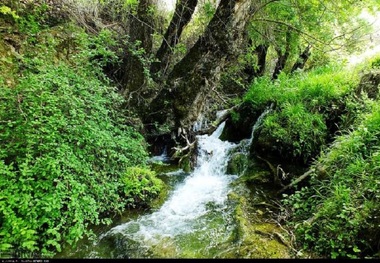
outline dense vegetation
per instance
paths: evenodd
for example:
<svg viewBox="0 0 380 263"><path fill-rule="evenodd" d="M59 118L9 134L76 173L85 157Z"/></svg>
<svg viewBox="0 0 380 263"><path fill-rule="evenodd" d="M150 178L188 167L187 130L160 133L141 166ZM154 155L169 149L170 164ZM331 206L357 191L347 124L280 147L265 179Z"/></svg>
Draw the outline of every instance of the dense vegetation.
<svg viewBox="0 0 380 263"><path fill-rule="evenodd" d="M110 84L101 69L106 60L100 61L93 58L99 54L110 59L115 58L114 54L106 47L110 40L107 30L93 37L74 25L66 24L66 31L62 27L42 28L38 22L33 23L38 17L31 13L29 17L20 20L8 29L20 32L19 50L8 54L4 38L0 43L2 55L6 59L1 62L0 93L0 250L18 249L26 255L39 255L48 256L60 250L63 243L74 244L85 236L92 236L88 229L89 224L109 224L112 217L129 207L144 206L159 193L162 184L146 166L147 154L147 145L143 137L125 120L130 115L122 110L123 99ZM58 34L76 34L68 39L66 35L59 39ZM8 38L17 41L12 35L8 33Z"/></svg>
<svg viewBox="0 0 380 263"><path fill-rule="evenodd" d="M380 162L379 157L380 111L378 97L371 99L364 93L358 103L361 109L348 113L356 115L351 127L342 131L341 135L337 136L331 146L323 151L311 168L322 167L323 171L316 169L312 174L309 184L293 194L286 197L284 202L291 208L291 216L289 224L293 227L300 246L304 249L309 249L322 256L334 258L340 257L357 258L372 256L378 257L378 243L380 238L379 225L379 199L380 195L379 166ZM378 86L373 87L378 91ZM377 65L376 61L371 65Z"/></svg>
<svg viewBox="0 0 380 263"><path fill-rule="evenodd" d="M196 131L192 125L202 116L214 116L215 111L228 108L234 127L247 131L259 114L272 104L272 110L264 119L251 154L259 152L262 157L276 157L286 163L298 164L312 173L298 185L293 185L282 197L278 223L287 228L295 251L312 252L314 257L343 258L379 257L380 137L380 108L378 98L378 82L370 91L358 89L362 74L379 69L380 59L375 59L360 68L345 68L341 60L332 63L327 51L343 48L341 54L355 50L361 37L369 29L363 20L355 19L364 6L374 9L376 1L281 1L221 0L219 6L213 1L178 0L171 22L167 13L160 13L151 0L74 1L54 0L22 1L4 0L0 7L0 251L14 249L49 257L60 251L63 245L74 245L84 237L91 237L90 225L109 224L114 216L131 207L147 207L164 186L147 164L149 140L161 143L162 138L180 150L175 153L188 159L193 153ZM294 181L299 175L289 170L289 175L283 183Z"/></svg>
<svg viewBox="0 0 380 263"><path fill-rule="evenodd" d="M276 105L275 110L264 119L258 147L267 147L270 152L288 160L308 161L312 164L309 169L313 169L310 181L297 191L284 194L283 205L284 223L293 230L296 238L296 247L301 250L312 251L317 255L332 258L343 257L356 258L376 254L377 245L379 238L378 201L380 188L378 177L379 162L378 158L380 126L378 100L374 98L370 99L366 92L358 94L358 70L338 68L334 66L328 66L292 76L282 74L276 82L271 82L265 77L253 83L245 98L255 108L263 108L272 103ZM333 120L336 127L327 126ZM368 71L368 66L359 70ZM376 65L376 59L371 65ZM374 86L375 91L379 87Z"/></svg>
<svg viewBox="0 0 380 263"><path fill-rule="evenodd" d="M358 75L354 74L348 75L348 71L336 66L331 65L318 68L307 72L302 72L294 75L280 74L279 79L273 82L267 77L263 77L254 81L251 87L245 96L245 101L250 102L253 108L263 109L273 103L275 106L275 111L265 118L259 139L261 144L270 145L272 151L291 160L296 160L306 163L319 154L321 149L331 138L337 127L328 127L328 120L333 117L337 107L346 102L348 93L353 90L358 84ZM344 126L348 124L339 123L339 125Z"/></svg>

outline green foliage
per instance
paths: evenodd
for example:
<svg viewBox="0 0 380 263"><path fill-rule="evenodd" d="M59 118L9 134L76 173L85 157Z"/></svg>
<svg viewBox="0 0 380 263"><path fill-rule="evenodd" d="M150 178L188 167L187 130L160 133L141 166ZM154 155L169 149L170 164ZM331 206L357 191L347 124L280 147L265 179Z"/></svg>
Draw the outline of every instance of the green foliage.
<svg viewBox="0 0 380 263"><path fill-rule="evenodd" d="M155 61L154 56L151 54L147 54L145 49L141 46L141 41L137 40L134 42L130 42L128 39L127 44L128 48L132 55L136 58L137 58L143 68L143 72L148 82L151 82L150 67L151 63Z"/></svg>
<svg viewBox="0 0 380 263"><path fill-rule="evenodd" d="M257 1L259 7L262 6L266 8L258 8L251 22L249 30L249 36L252 41L252 45L254 48L261 44L264 44L271 47L267 57L268 62L278 57L278 53L284 55L287 50L288 56L284 71L289 72L293 65L307 46L312 46L312 51L305 68L309 68L325 65L331 57L331 50L340 50L339 55L335 57L334 61L341 59L341 52L345 51L350 52L360 48L366 48L366 45L360 44L368 33L369 23L358 16L363 10L373 9L376 5L375 1L354 1L340 0L312 1L297 1L285 0L283 1L274 1L268 4L263 1ZM271 51L275 48L276 52Z"/></svg>
<svg viewBox="0 0 380 263"><path fill-rule="evenodd" d="M122 1L124 2L124 8L131 9L134 13L134 15L137 11L138 6L139 2L138 0L126 0Z"/></svg>
<svg viewBox="0 0 380 263"><path fill-rule="evenodd" d="M325 66L327 67L318 68L306 73L301 73L290 76L283 73L279 75L278 81L273 82L267 77L256 79L245 96L244 100L251 103L254 108L262 109L273 102L276 106L276 110L267 116L262 127L261 136L275 145L276 151L282 155L290 156L296 160L301 160L306 163L318 154L324 144L325 145L329 136L329 131L326 124L329 117L328 115L334 106L334 101L337 101L350 92L358 81L355 77L347 77L347 72L335 66Z"/></svg>
<svg viewBox="0 0 380 263"><path fill-rule="evenodd" d="M265 119L263 126L262 133L270 135L278 144L278 151L283 155L290 153L295 159L302 159L305 163L312 157L316 156L319 152L321 146L325 144L327 133L327 128L324 122L323 114L308 112L302 103L298 103L294 105L287 103L285 103L280 112L276 112Z"/></svg>
<svg viewBox="0 0 380 263"><path fill-rule="evenodd" d="M135 201L133 194L138 194L140 205L156 194L159 189L157 180L146 170L142 170L143 181L138 183L136 178L129 175L130 167L140 166L144 167L147 159L146 144L142 136L133 128L125 125L127 114L121 110L121 106L125 103L114 88L108 86L106 78L101 70L103 61L94 58L100 54L106 59L113 60L114 56L104 44L109 39L106 31L96 37L90 38L81 31L74 31L75 39L71 39L73 46L65 59L57 61L54 55L59 52L60 42L47 37L42 43L39 32L35 44L24 47L27 53L20 55L20 67L17 83L9 88L4 80L9 76L0 76L0 250L13 249L22 249L41 254L60 251L63 243L74 244L80 239L91 234L87 229L88 224L104 224L111 215L133 205ZM133 191L126 196L126 185L134 184Z"/></svg>
<svg viewBox="0 0 380 263"><path fill-rule="evenodd" d="M372 58L370 62L370 68L375 69L380 69L380 56L376 56Z"/></svg>
<svg viewBox="0 0 380 263"><path fill-rule="evenodd" d="M47 13L48 7L46 4L42 3L38 5L32 5L30 6L31 10L24 10L22 15L16 21L20 32L23 33L33 36L39 32L44 28L46 28L46 24L44 23L47 17Z"/></svg>
<svg viewBox="0 0 380 263"><path fill-rule="evenodd" d="M209 19L211 19L215 13L216 12L216 8L213 3L209 2L205 2L203 6L202 7L202 11L201 11L203 15L207 17Z"/></svg>
<svg viewBox="0 0 380 263"><path fill-rule="evenodd" d="M353 131L338 137L328 152L318 159L318 165L324 167L326 174L322 177L318 173L314 173L309 187L305 187L285 199L284 203L290 206L293 217L289 225L294 227L299 246L305 249L311 250L325 257L338 258L355 258L372 257L377 253L380 236L380 220L379 216L380 208L380 165L380 108L378 102L373 102L371 108L372 112L361 115L361 122Z"/></svg>
<svg viewBox="0 0 380 263"><path fill-rule="evenodd" d="M17 15L15 10L13 10L9 7L5 5L1 5L0 8L0 14L5 15L9 15L15 20L19 19L20 17Z"/></svg>
<svg viewBox="0 0 380 263"><path fill-rule="evenodd" d="M124 183L124 193L128 200L133 206L138 205L144 204L148 204L159 194L162 189L163 185L162 181L156 178L155 172L151 170L146 168L136 167L128 167L125 174L122 178L122 182Z"/></svg>
<svg viewBox="0 0 380 263"><path fill-rule="evenodd" d="M90 63L89 66L92 66L94 63L101 69L107 66L120 63L120 60L113 48L117 46L117 42L112 32L107 29L102 29L96 36L92 36L88 37L82 32L82 37L80 37L80 45L84 47L88 47L86 50L87 53L83 53L81 56L86 60L89 60Z"/></svg>

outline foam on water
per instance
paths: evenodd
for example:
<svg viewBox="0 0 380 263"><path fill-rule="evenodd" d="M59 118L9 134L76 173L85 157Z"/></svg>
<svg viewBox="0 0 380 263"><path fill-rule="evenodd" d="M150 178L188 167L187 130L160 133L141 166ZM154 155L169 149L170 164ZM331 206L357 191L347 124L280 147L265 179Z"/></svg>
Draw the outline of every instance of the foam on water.
<svg viewBox="0 0 380 263"><path fill-rule="evenodd" d="M223 207L228 195L229 187L229 183L237 177L230 175L226 175L226 168L230 149L236 146L235 144L225 141L219 139L224 127L224 122L218 128L211 136L206 135L198 136L198 154L197 165L193 172L179 185L175 189L167 201L163 204L161 208L151 214L145 215L137 219L115 227L105 234L106 236L118 233L138 242L143 242L156 243L166 237L170 237L195 231L196 220L209 212L208 204Z"/></svg>

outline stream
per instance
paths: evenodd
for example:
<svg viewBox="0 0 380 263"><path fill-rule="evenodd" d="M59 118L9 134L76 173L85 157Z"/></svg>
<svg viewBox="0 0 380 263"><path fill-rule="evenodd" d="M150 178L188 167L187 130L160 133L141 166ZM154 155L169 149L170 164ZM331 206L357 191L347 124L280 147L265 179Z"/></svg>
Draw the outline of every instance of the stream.
<svg viewBox="0 0 380 263"><path fill-rule="evenodd" d="M57 257L84 258L223 258L227 251L232 251L237 244L235 234L237 227L233 214L235 207L234 202L230 202L228 197L232 189L231 183L236 180L239 176L226 173L228 161L233 149L246 149L252 138L239 144L223 141L219 139L225 124L223 122L210 136L206 135L197 136L198 144L197 166L189 175L180 170L165 174L173 186L171 191L163 205L155 211L129 216L115 223L111 228L95 231L98 236L94 242L86 241L80 242L76 249L71 249L64 251ZM164 152L163 155L153 157L153 161L168 161Z"/></svg>

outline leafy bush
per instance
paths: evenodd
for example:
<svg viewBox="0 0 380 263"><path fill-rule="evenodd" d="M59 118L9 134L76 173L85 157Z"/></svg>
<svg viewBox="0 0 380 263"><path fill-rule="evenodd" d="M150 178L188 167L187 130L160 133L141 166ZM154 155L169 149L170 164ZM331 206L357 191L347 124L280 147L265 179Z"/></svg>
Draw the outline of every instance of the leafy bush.
<svg viewBox="0 0 380 263"><path fill-rule="evenodd" d="M16 20L19 19L19 16L17 15L15 10L13 10L9 7L5 5L1 5L0 8L0 14L3 15L8 15L13 18L12 19Z"/></svg>
<svg viewBox="0 0 380 263"><path fill-rule="evenodd" d="M354 258L373 257L378 251L378 246L380 239L380 220L379 216L380 208L380 146L380 107L377 102L373 102L371 113L363 114L361 123L352 131L337 138L329 151L318 159L318 165L323 167L326 172L324 176L314 173L309 187L304 188L285 199L285 203L290 206L293 217L290 225L294 226L299 246L314 251L320 255L333 258L343 257Z"/></svg>
<svg viewBox="0 0 380 263"><path fill-rule="evenodd" d="M126 117L121 109L124 102L115 89L108 86L100 68L103 64L93 59L93 54L100 50L104 56L112 57L97 41L91 49L85 44L90 42L83 32L69 57L59 62L51 55L57 46L40 43L38 47L24 48L28 53L22 54L21 58L19 77L16 84L11 87L6 85L5 76L0 78L0 250L13 249L24 249L31 252L44 254L61 250L61 245L65 243L74 244L84 236L92 236L86 227L90 224L110 223L109 217L134 204L135 200L132 195L142 193L145 197L140 200L141 204L149 199L145 196L153 197L159 189L158 182L147 170L143 170L144 180L126 195L126 185L136 182L135 173L129 167L144 166L147 159L146 144L142 136L131 127L125 125Z"/></svg>
<svg viewBox="0 0 380 263"><path fill-rule="evenodd" d="M124 193L125 195L133 206L137 204L147 204L154 198L159 194L162 188L162 181L156 178L155 172L151 170L146 168L136 167L129 167L126 172L122 180L124 184Z"/></svg>
<svg viewBox="0 0 380 263"><path fill-rule="evenodd" d="M371 59L370 64L370 68L376 69L380 69L380 56L378 55L376 55Z"/></svg>
<svg viewBox="0 0 380 263"><path fill-rule="evenodd" d="M278 142L277 150L280 154L285 156L290 153L295 158L303 159L305 163L312 157L317 155L321 146L325 144L327 133L327 128L324 122L323 114L315 113L311 113L305 109L304 105L300 103L294 104L285 103L280 111L275 112L266 118L261 132L266 135L266 138L270 136L272 140Z"/></svg>
<svg viewBox="0 0 380 263"><path fill-rule="evenodd" d="M316 156L320 151L322 146L326 144L328 138L332 136L327 125L331 112L335 110L336 104L352 91L358 80L352 73L348 78L347 72L336 66L327 66L308 72L301 72L296 75L292 75L280 74L279 78L274 82L267 77L256 79L245 96L244 100L251 103L254 108L264 109L268 105L272 103L276 104L275 111L268 115L264 121L259 140L264 141L274 147L274 151L278 154L287 156L291 159L300 160L306 163ZM341 100L340 104L345 104Z"/></svg>

